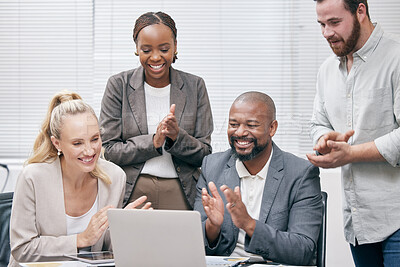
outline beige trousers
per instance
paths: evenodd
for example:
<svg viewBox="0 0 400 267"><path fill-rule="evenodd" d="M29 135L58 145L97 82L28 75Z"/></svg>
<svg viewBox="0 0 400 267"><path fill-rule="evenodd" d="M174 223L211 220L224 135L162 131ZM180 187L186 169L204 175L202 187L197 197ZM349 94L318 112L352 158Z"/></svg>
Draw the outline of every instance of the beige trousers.
<svg viewBox="0 0 400 267"><path fill-rule="evenodd" d="M131 202L143 195L147 196L147 201L152 203L152 207L155 209L187 210L189 209L183 191L182 191L179 178L163 178L150 175L146 174L140 174L134 188L129 202ZM137 207L140 208L141 206Z"/></svg>

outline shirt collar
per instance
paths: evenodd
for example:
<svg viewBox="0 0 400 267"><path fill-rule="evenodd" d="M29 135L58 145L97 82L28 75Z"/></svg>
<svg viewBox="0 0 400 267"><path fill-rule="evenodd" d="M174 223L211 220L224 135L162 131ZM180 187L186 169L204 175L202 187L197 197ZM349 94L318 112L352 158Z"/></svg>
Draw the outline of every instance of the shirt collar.
<svg viewBox="0 0 400 267"><path fill-rule="evenodd" d="M236 161L236 169L240 178L244 178L253 176L248 172L248 171L243 162L238 159ZM262 179L266 179L267 174L270 163L272 156L273 152L273 148L272 147L271 153L267 162L264 166L256 175L258 177Z"/></svg>
<svg viewBox="0 0 400 267"><path fill-rule="evenodd" d="M367 41L362 48L355 52L354 54L359 56L363 61L366 61L371 55L374 51L377 46L383 35L383 30L378 23L374 23L374 29Z"/></svg>
<svg viewBox="0 0 400 267"><path fill-rule="evenodd" d="M379 23L373 23L374 27L374 29L367 41L358 51L354 52L353 57L357 56L364 61L368 61L367 60L371 55L374 51L382 37L384 32ZM342 63L346 62L346 56L342 57L338 57L339 61Z"/></svg>

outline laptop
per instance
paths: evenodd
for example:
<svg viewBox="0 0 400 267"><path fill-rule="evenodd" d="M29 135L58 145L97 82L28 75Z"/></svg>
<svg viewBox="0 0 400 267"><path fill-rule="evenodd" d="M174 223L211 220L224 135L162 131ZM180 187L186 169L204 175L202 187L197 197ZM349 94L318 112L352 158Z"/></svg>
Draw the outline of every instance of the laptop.
<svg viewBox="0 0 400 267"><path fill-rule="evenodd" d="M196 211L154 210L145 210L135 209L131 210L117 209L108 209L108 218L115 262L116 267L130 267L134 266L147 267L164 267L168 266L179 267L206 267L206 261L200 214Z"/></svg>

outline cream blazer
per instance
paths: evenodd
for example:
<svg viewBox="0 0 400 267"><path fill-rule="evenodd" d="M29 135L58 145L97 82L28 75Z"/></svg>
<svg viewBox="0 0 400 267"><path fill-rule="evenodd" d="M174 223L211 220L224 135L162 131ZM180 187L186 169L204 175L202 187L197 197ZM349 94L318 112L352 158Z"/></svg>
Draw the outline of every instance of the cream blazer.
<svg viewBox="0 0 400 267"><path fill-rule="evenodd" d="M19 266L17 262L30 262L54 260L66 254L72 254L77 252L77 235L66 235L67 231L64 199L61 168L59 157L53 163L36 163L27 165L22 171L18 178L14 194L10 225L10 239L11 253L9 266ZM99 209L109 205L121 208L125 189L126 176L123 170L113 163L100 159L98 163L103 170L108 174L112 182L110 185L106 184L101 180L98 181L98 199ZM91 249L93 251L98 251L110 249L111 244L108 230Z"/></svg>

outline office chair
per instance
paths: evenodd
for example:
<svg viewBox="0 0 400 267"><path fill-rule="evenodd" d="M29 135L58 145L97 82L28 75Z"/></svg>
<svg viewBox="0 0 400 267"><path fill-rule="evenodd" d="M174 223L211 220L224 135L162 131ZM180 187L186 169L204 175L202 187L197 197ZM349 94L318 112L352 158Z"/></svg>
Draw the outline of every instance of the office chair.
<svg viewBox="0 0 400 267"><path fill-rule="evenodd" d="M326 257L326 235L327 215L327 198L328 196L326 192L322 192L323 210L324 211L322 220L322 224L320 230L319 237L317 243L317 267L325 267Z"/></svg>
<svg viewBox="0 0 400 267"><path fill-rule="evenodd" d="M6 173L6 178L3 184L3 186L0 192L1 193L3 193L5 189L9 179L10 172L8 166L5 164L0 163L0 167L4 168L5 169L7 174Z"/></svg>
<svg viewBox="0 0 400 267"><path fill-rule="evenodd" d="M13 196L13 192L8 192L6 193L0 193L0 266L7 266L9 262L10 252L10 245L9 230L11 210Z"/></svg>

